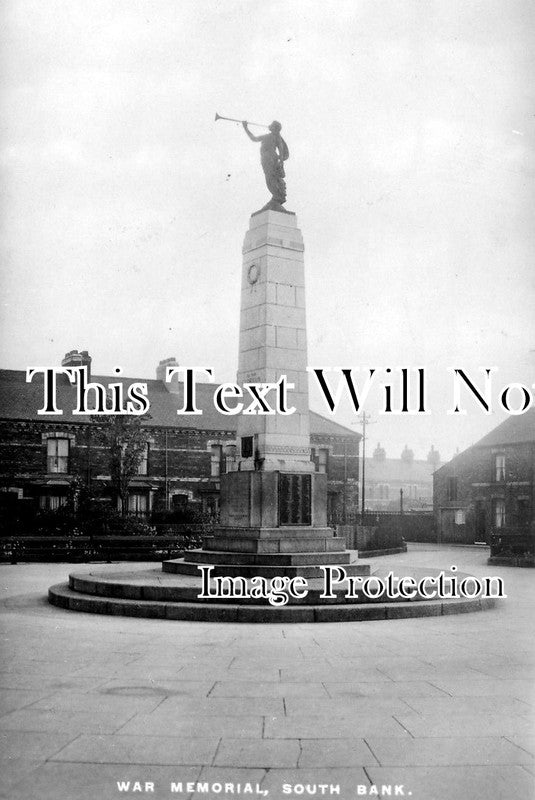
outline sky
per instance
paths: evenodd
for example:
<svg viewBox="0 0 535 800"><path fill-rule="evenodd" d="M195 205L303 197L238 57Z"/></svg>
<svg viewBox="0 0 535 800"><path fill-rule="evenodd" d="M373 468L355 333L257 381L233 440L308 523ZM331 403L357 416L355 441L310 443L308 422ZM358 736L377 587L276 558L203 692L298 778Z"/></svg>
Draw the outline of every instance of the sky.
<svg viewBox="0 0 535 800"><path fill-rule="evenodd" d="M218 382L234 379L237 370L241 248L250 215L268 200L257 148L235 123L214 120L215 113L265 123L280 119L289 148L287 208L295 212L304 237L309 365L351 368L425 367L430 415L382 416L377 391L369 396L369 447L379 442L395 458L407 443L421 459L433 444L444 460L473 443L506 417L497 403L502 387L513 381L532 388L535 377L535 62L535 8L529 0L309 0L91 0L4 0L0 12L0 133L2 302L0 367L57 366L68 349L89 349L95 373L108 375L119 365L127 376L153 378L158 360L175 355L182 366L211 365ZM467 400L467 415L452 417L452 367L462 368L480 383L479 367L495 366L492 416ZM335 420L359 430L356 416L346 402ZM310 405L319 412L328 412L313 386Z"/></svg>

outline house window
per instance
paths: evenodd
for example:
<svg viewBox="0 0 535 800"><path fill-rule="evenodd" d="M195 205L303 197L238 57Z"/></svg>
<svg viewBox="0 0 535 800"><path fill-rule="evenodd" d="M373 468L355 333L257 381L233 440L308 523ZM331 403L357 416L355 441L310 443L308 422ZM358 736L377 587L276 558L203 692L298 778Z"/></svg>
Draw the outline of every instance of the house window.
<svg viewBox="0 0 535 800"><path fill-rule="evenodd" d="M529 498L525 497L519 497L517 500L517 524L521 526L527 526L529 522L530 515L529 514L530 507Z"/></svg>
<svg viewBox="0 0 535 800"><path fill-rule="evenodd" d="M130 493L128 497L128 509L129 513L141 516L145 515L148 510L148 495L145 493Z"/></svg>
<svg viewBox="0 0 535 800"><path fill-rule="evenodd" d="M149 444L148 441L145 445L141 455L137 470L137 474L141 476L148 475Z"/></svg>
<svg viewBox="0 0 535 800"><path fill-rule="evenodd" d="M222 467L223 465L223 445L211 445L210 452L211 450L211 477L219 477L223 471Z"/></svg>
<svg viewBox="0 0 535 800"><path fill-rule="evenodd" d="M378 499L383 500L388 500L389 498L389 485L387 484L378 484L377 489Z"/></svg>
<svg viewBox="0 0 535 800"><path fill-rule="evenodd" d="M203 499L203 512L207 514L212 517L216 518L219 513L219 498L215 496L208 496Z"/></svg>
<svg viewBox="0 0 535 800"><path fill-rule="evenodd" d="M454 501L458 499L458 478L455 476L449 476L447 482L447 499L450 501Z"/></svg>
<svg viewBox="0 0 535 800"><path fill-rule="evenodd" d="M495 499L494 502L494 523L496 528L501 528L505 527L505 503L503 499Z"/></svg>
<svg viewBox="0 0 535 800"><path fill-rule="evenodd" d="M241 457L245 459L246 458L253 458L253 436L241 437Z"/></svg>
<svg viewBox="0 0 535 800"><path fill-rule="evenodd" d="M186 510L188 503L188 494L178 493L171 496L171 504L173 512L182 512Z"/></svg>
<svg viewBox="0 0 535 800"><path fill-rule="evenodd" d="M500 454L496 456L495 463L495 478L496 482L505 481L505 455Z"/></svg>
<svg viewBox="0 0 535 800"><path fill-rule="evenodd" d="M315 471L321 473L326 473L328 466L328 460L329 452L328 448L320 448L316 449L314 448L311 453L312 459L315 465Z"/></svg>
<svg viewBox="0 0 535 800"><path fill-rule="evenodd" d="M66 503L66 495L62 495L49 493L39 496L39 505L40 509L48 511L54 511L58 509Z"/></svg>
<svg viewBox="0 0 535 800"><path fill-rule="evenodd" d="M69 438L47 438L47 469L48 473L69 473Z"/></svg>

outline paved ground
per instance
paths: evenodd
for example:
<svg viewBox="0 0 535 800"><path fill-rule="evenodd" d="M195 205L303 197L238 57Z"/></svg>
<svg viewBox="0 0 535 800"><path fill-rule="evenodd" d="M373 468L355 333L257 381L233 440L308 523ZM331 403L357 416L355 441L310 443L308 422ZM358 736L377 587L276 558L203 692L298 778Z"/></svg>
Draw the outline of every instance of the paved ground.
<svg viewBox="0 0 535 800"><path fill-rule="evenodd" d="M247 625L179 622L77 614L49 606L44 599L47 586L66 578L69 565L1 565L3 660L0 676L0 723L2 796L15 800L104 800L126 796L214 798L233 795L218 792L217 782L234 784L234 796L259 784L270 800L305 795L316 785L316 794L350 799L371 794L371 786L403 785L405 795L417 800L530 799L533 795L535 739L533 720L533 645L534 571L487 566L485 549L412 546L407 554L372 561L395 565L401 575L401 565L451 567L481 575L502 574L508 596L495 610L456 616L373 622L302 625ZM132 782L128 792L119 792L117 781L155 782L154 792L143 792ZM216 783L207 794L187 792L190 781ZM171 781L182 785L183 792L171 792ZM295 794L284 794L284 783L295 787Z"/></svg>

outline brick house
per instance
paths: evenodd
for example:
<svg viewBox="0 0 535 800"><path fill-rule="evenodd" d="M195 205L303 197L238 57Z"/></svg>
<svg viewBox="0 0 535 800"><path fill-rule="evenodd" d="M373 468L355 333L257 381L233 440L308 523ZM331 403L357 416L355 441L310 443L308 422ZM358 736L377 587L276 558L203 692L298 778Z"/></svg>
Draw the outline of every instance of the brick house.
<svg viewBox="0 0 535 800"><path fill-rule="evenodd" d="M93 417L76 415L71 412L76 406L75 389L64 376L59 376L57 382L57 407L64 412L57 416L38 415L37 410L43 407L43 384L40 375L27 384L25 371L0 370L0 492L4 500L52 510L63 504L75 486L84 485L92 493L105 499L109 493L111 477L108 450L102 445L97 433L98 424ZM135 476L130 482L127 501L128 512L148 517L152 512L179 509L190 504L212 514L217 513L219 498L219 475L231 467L235 455L236 417L221 414L213 405L214 384L197 383L197 405L203 414L193 416L176 414L183 404L182 383L164 383L165 367L176 363L172 358L159 363L155 380L92 375L90 379L105 386L121 383L126 388L137 379L147 384L150 409L142 424L146 437L146 448ZM332 520L342 520L345 509L357 508L358 501L359 451L360 435L311 411L311 456L317 470L328 473L329 514ZM62 361L63 366L91 365L91 360L87 352L71 351Z"/></svg>
<svg viewBox="0 0 535 800"><path fill-rule="evenodd" d="M401 502L401 490L403 494L403 510L431 510L433 501L433 472L437 468L440 458L439 453L432 446L426 460L415 459L413 451L406 446L398 458L387 458L385 449L378 443L371 457L365 459L365 499L366 509L370 511L399 511Z"/></svg>
<svg viewBox="0 0 535 800"><path fill-rule="evenodd" d="M535 409L531 408L524 414L510 417L474 445L456 456L434 473L434 509L439 540L471 543L477 541L491 542L499 540L505 543L507 536L512 544L514 538L527 542L535 534L534 489L535 463Z"/></svg>

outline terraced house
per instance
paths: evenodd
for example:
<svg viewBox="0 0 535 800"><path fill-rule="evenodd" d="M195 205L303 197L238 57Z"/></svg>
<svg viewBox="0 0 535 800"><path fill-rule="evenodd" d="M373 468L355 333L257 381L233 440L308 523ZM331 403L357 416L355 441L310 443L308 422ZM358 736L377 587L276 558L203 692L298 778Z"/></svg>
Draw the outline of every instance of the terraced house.
<svg viewBox="0 0 535 800"><path fill-rule="evenodd" d="M533 552L535 532L534 494L535 458L535 409L531 408L524 414L510 417L474 445L458 455L434 473L434 511L440 540L446 542L456 541L470 543L478 541L490 543L494 552Z"/></svg>
<svg viewBox="0 0 535 800"><path fill-rule="evenodd" d="M113 502L110 451L99 435L100 422L94 416L75 416L72 412L76 405L75 389L65 377L59 376L57 382L57 405L63 412L61 416L38 415L38 411L43 405L43 380L38 375L28 384L25 371L1 370L0 375L0 496L4 503L21 503L37 508L53 510L61 506L72 492L82 486L96 496ZM216 515L219 501L219 477L222 472L232 469L235 457L235 433L236 417L220 414L213 405L214 384L197 383L197 405L202 411L201 415L192 416L176 414L183 404L182 382L165 383L165 368L178 362L167 358L157 366L156 380L137 379L109 376L92 376L91 380L105 386L121 383L125 388L136 380L147 383L150 410L141 420L143 444L134 473L129 479L125 501L128 512L147 518L155 511L177 510L192 506ZM331 520L341 521L346 510L356 509L358 504L359 450L361 435L311 411L311 456L317 470L328 473L329 513ZM63 366L91 366L91 359L87 352L70 351L61 362Z"/></svg>

